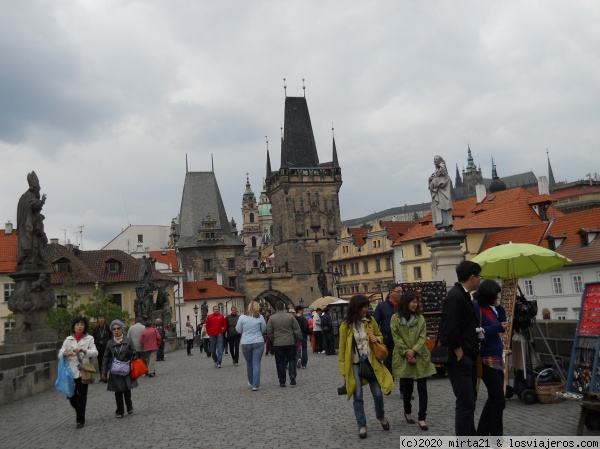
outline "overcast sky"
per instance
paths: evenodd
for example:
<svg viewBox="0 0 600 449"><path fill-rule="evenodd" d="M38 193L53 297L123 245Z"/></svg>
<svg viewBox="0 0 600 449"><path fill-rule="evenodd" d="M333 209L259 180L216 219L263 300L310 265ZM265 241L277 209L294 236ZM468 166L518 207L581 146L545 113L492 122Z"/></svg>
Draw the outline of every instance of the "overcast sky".
<svg viewBox="0 0 600 449"><path fill-rule="evenodd" d="M241 201L248 171L254 192L259 195L266 167L266 141L268 135L273 170L280 166L280 127L284 118L283 77L287 78L288 96L303 96L303 79L320 161L331 161L332 122L344 181L339 195L343 221L392 207L430 201L427 183L436 153L444 157L452 175L466 164L468 143L485 177L491 177L491 158L495 158L500 177L532 170L538 176L547 175L547 148L556 180L575 180L600 171L600 3L596 1L252 1L0 0L0 218L16 224L16 204L28 187L25 175L34 169L48 198L44 210L47 237L80 243L79 226L83 226L83 249L99 249L130 224L168 224L179 212L187 156L190 171L211 171L211 154L227 213L241 226Z"/></svg>

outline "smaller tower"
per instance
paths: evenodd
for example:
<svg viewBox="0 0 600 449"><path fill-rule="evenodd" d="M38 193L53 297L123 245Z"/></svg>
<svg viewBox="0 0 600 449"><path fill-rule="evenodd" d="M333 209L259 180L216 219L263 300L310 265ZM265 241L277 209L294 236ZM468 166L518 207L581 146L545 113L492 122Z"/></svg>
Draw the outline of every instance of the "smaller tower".
<svg viewBox="0 0 600 449"><path fill-rule="evenodd" d="M260 261L260 243L262 235L262 231L259 224L259 209L254 192L252 191L247 172L247 177L246 188L243 195L242 206L242 215L243 219L241 237L242 241L245 245L244 251L246 272L251 272L253 268L258 268Z"/></svg>

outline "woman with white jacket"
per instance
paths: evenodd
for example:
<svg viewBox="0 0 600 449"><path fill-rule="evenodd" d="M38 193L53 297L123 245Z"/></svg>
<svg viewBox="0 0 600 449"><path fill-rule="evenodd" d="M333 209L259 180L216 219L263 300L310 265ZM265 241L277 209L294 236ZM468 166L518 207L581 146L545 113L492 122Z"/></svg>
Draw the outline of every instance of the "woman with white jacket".
<svg viewBox="0 0 600 449"><path fill-rule="evenodd" d="M69 399L71 406L76 410L76 429L84 428L88 388L88 384L82 383L80 369L80 364L92 363L89 357L97 357L98 353L92 336L87 334L88 328L88 322L86 318L82 316L78 316L73 320L71 328L72 335L68 336L65 340L59 352L59 358L62 357L66 358L75 382L75 386L74 395ZM77 356L81 354L81 362Z"/></svg>

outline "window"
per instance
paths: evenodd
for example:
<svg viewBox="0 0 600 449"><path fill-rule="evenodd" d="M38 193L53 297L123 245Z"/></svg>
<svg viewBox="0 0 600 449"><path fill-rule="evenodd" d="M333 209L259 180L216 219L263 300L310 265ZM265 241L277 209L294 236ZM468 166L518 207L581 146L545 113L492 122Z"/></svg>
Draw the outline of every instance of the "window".
<svg viewBox="0 0 600 449"><path fill-rule="evenodd" d="M251 245L254 249L257 245L257 241L256 237L252 237L251 240Z"/></svg>
<svg viewBox="0 0 600 449"><path fill-rule="evenodd" d="M121 308L122 308L122 295L117 293L118 294L112 294L112 296L110 300L113 304L115 304Z"/></svg>
<svg viewBox="0 0 600 449"><path fill-rule="evenodd" d="M212 269L212 259L205 259L204 262L204 271L211 271Z"/></svg>
<svg viewBox="0 0 600 449"><path fill-rule="evenodd" d="M221 314L225 313L224 312L224 307L223 303L219 303L218 306L220 315Z"/></svg>
<svg viewBox="0 0 600 449"><path fill-rule="evenodd" d="M368 292L369 290L369 285L367 284L363 284L363 292Z"/></svg>
<svg viewBox="0 0 600 449"><path fill-rule="evenodd" d="M66 273L70 272L70 267L68 262L62 261L63 262L57 262L55 265L57 274L58 273Z"/></svg>
<svg viewBox="0 0 600 449"><path fill-rule="evenodd" d="M142 234L138 234L137 239L138 239L138 243L143 243L143 236Z"/></svg>
<svg viewBox="0 0 600 449"><path fill-rule="evenodd" d="M368 267L368 263L367 261L363 261L363 274L367 274L369 272Z"/></svg>
<svg viewBox="0 0 600 449"><path fill-rule="evenodd" d="M583 276L581 275L572 275L573 288L573 292L576 293L583 293Z"/></svg>
<svg viewBox="0 0 600 449"><path fill-rule="evenodd" d="M385 259L386 265L386 271L390 271L392 268L392 263L391 258L387 258Z"/></svg>
<svg viewBox="0 0 600 449"><path fill-rule="evenodd" d="M314 267L315 271L319 271L322 267L322 254L320 253L313 253Z"/></svg>
<svg viewBox="0 0 600 449"><path fill-rule="evenodd" d="M13 292L15 288L15 283L4 283L4 301L7 302L10 296Z"/></svg>
<svg viewBox="0 0 600 449"><path fill-rule="evenodd" d="M254 214L252 213L249 214L249 219L250 223L254 223Z"/></svg>
<svg viewBox="0 0 600 449"><path fill-rule="evenodd" d="M416 244L418 245L414 245L414 255L417 256L421 256L422 254L421 244Z"/></svg>
<svg viewBox="0 0 600 449"><path fill-rule="evenodd" d="M234 276L228 278L228 283L229 287L231 287L235 288L236 286L236 277Z"/></svg>
<svg viewBox="0 0 600 449"><path fill-rule="evenodd" d="M110 262L107 264L108 272L111 273L118 273L119 271L119 264L116 262Z"/></svg>
<svg viewBox="0 0 600 449"><path fill-rule="evenodd" d="M16 322L7 320L4 323L4 329L5 335L12 330L12 329Z"/></svg>
<svg viewBox="0 0 600 449"><path fill-rule="evenodd" d="M563 294L562 279L560 276L552 276L552 280L553 294L558 295L559 295Z"/></svg>
<svg viewBox="0 0 600 449"><path fill-rule="evenodd" d="M375 272L379 272L381 271L380 260L381 259L376 259L375 262Z"/></svg>
<svg viewBox="0 0 600 449"><path fill-rule="evenodd" d="M421 267L419 266L413 268L414 276L415 279L421 279Z"/></svg>
<svg viewBox="0 0 600 449"><path fill-rule="evenodd" d="M524 280L525 294L527 296L533 296L534 294L532 279L526 279Z"/></svg>
<svg viewBox="0 0 600 449"><path fill-rule="evenodd" d="M227 261L228 265L228 269L235 269L235 259L228 259Z"/></svg>
<svg viewBox="0 0 600 449"><path fill-rule="evenodd" d="M62 308L67 308L67 299L68 299L67 295L57 295L56 297L56 301L57 307Z"/></svg>

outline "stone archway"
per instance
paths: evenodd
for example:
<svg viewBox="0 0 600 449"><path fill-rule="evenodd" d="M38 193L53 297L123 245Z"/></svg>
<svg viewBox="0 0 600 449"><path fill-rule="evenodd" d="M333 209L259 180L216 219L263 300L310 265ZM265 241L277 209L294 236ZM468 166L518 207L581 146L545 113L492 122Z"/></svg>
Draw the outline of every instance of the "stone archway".
<svg viewBox="0 0 600 449"><path fill-rule="evenodd" d="M287 295L280 291L270 289L272 290L265 290L256 296L253 300L257 302L261 305L261 313L266 312L267 309L270 309L272 314L275 310L275 303L279 300L283 301L285 305L285 309L294 308L295 304Z"/></svg>

